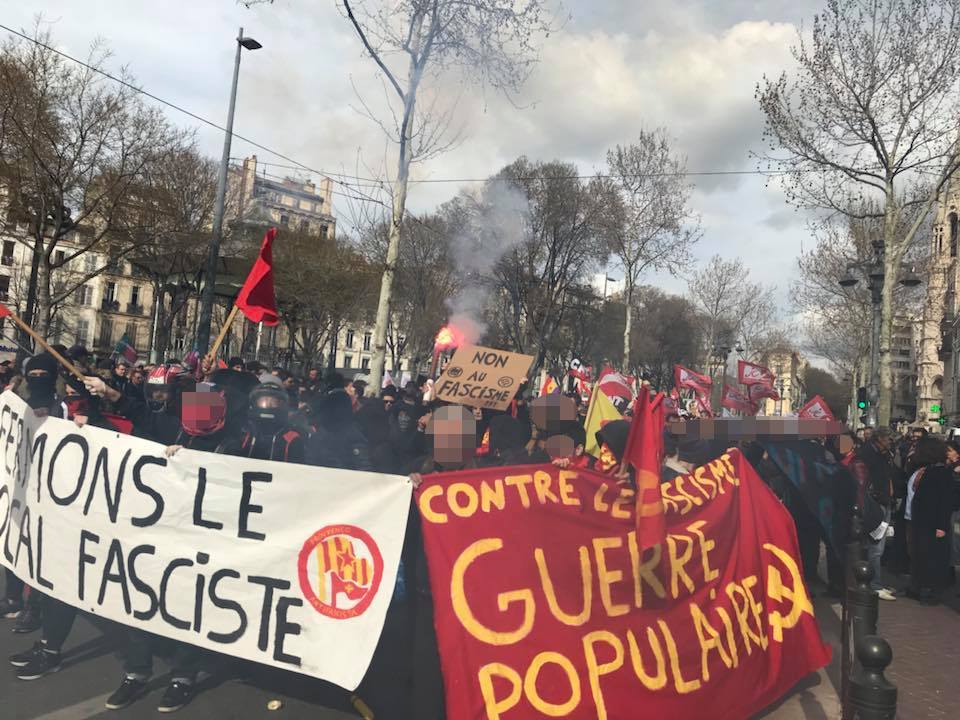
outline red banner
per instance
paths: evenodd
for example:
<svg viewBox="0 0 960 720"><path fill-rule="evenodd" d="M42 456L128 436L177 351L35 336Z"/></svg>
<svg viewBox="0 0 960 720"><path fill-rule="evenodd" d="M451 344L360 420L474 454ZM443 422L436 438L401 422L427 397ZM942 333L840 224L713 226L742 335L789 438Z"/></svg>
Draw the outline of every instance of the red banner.
<svg viewBox="0 0 960 720"><path fill-rule="evenodd" d="M742 360L738 360L738 380L740 384L749 386L758 384L772 387L776 379L774 373L766 367L753 363Z"/></svg>
<svg viewBox="0 0 960 720"><path fill-rule="evenodd" d="M737 411L751 415L755 415L758 410L757 406L745 395L738 390L728 385L724 385L721 402L722 407Z"/></svg>
<svg viewBox="0 0 960 720"><path fill-rule="evenodd" d="M693 389L697 395L705 395L709 394L709 389L712 385L712 380L709 376L700 374L680 365L675 365L674 374L675 387Z"/></svg>
<svg viewBox="0 0 960 720"><path fill-rule="evenodd" d="M806 403L798 412L799 418L807 418L827 420L833 421L835 418L825 400L819 395L817 395Z"/></svg>
<svg viewBox="0 0 960 720"><path fill-rule="evenodd" d="M633 492L616 484L615 479L584 470L562 470L553 466L498 468L426 476L418 494L435 610L435 622L446 690L447 716L453 720L523 720L558 717L588 720L643 717L743 719L776 701L804 676L830 662L830 649L821 639L803 581L795 530L789 514L735 449L716 461L661 486L668 533L665 543L641 552L636 539Z"/></svg>

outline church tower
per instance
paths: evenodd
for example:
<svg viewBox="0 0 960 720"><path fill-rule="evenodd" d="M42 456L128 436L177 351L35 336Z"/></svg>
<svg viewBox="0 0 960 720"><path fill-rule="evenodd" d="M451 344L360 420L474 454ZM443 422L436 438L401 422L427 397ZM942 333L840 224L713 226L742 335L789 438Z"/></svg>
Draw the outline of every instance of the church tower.
<svg viewBox="0 0 960 720"><path fill-rule="evenodd" d="M955 424L957 409L956 383L960 378L960 367L954 341L953 321L957 314L956 286L958 245L960 229L960 182L948 185L935 210L930 252L930 261L927 271L927 288L915 359L917 375L917 423L933 429L939 416L947 417L948 423ZM931 409L938 404L940 408L939 414Z"/></svg>

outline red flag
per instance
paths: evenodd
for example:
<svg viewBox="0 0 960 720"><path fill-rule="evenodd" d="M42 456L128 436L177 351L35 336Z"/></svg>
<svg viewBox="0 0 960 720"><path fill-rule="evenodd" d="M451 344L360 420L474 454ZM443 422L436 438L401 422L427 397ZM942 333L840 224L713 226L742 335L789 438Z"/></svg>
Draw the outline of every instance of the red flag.
<svg viewBox="0 0 960 720"><path fill-rule="evenodd" d="M756 414L758 408L750 399L738 390L728 385L724 385L721 403L722 407L742 412L748 414Z"/></svg>
<svg viewBox="0 0 960 720"><path fill-rule="evenodd" d="M666 524L660 488L660 471L663 457L664 397L660 392L651 401L648 388L644 386L640 390L634 405L634 413L624 452L624 461L634 466L636 481L636 538L641 551L664 542L666 538Z"/></svg>
<svg viewBox="0 0 960 720"><path fill-rule="evenodd" d="M756 403L761 399L768 398L775 400L780 400L780 396L773 387L763 384L756 384L749 386L748 392L750 400Z"/></svg>
<svg viewBox="0 0 960 720"><path fill-rule="evenodd" d="M709 394L709 390L712 386L712 379L708 376L697 373L680 365L675 365L675 386L679 388L688 388L694 390L696 394L701 396Z"/></svg>
<svg viewBox="0 0 960 720"><path fill-rule="evenodd" d="M632 379L620 373L608 365L601 373L599 377L598 386L601 391L611 399L618 397L622 398L629 403L634 397L634 393L632 387Z"/></svg>
<svg viewBox="0 0 960 720"><path fill-rule="evenodd" d="M276 228L270 228L265 234L259 255L237 297L235 304L242 313L252 322L258 323L262 322L266 325L270 326L278 324L278 315L276 305L272 267L272 244L277 232Z"/></svg>
<svg viewBox="0 0 960 720"><path fill-rule="evenodd" d="M6 305L0 304L0 317L7 317L12 315L12 313Z"/></svg>
<svg viewBox="0 0 960 720"><path fill-rule="evenodd" d="M709 417L713 417L714 413L709 395L698 395L696 397L696 402L704 416Z"/></svg>
<svg viewBox="0 0 960 720"><path fill-rule="evenodd" d="M820 395L817 395L809 401L799 410L798 415L801 418L819 419L832 421L836 420L834 416L826 402Z"/></svg>
<svg viewBox="0 0 960 720"><path fill-rule="evenodd" d="M738 360L738 380L740 384L750 386L759 384L773 387L776 377L772 371L765 367L757 364L748 362L743 360Z"/></svg>

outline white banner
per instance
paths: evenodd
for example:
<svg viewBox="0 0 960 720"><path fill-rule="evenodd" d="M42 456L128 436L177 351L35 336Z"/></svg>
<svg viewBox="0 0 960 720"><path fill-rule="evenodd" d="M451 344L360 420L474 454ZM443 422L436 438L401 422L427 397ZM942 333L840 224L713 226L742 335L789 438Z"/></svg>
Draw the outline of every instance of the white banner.
<svg viewBox="0 0 960 720"><path fill-rule="evenodd" d="M20 397L6 391L0 397L0 562L34 587L82 610L208 649L324 679L353 690L362 679L378 641L395 582L412 488L408 478L278 463L182 450L169 459L159 444L58 419L38 419Z"/></svg>

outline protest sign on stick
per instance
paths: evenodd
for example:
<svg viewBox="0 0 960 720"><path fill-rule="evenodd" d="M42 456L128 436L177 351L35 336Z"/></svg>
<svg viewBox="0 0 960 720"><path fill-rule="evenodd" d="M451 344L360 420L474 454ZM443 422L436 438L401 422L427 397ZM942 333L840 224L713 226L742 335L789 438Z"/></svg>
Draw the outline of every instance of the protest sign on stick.
<svg viewBox="0 0 960 720"><path fill-rule="evenodd" d="M436 384L437 399L481 409L504 410L509 406L521 382L525 379L534 358L530 356L481 346L465 345L459 347Z"/></svg>

